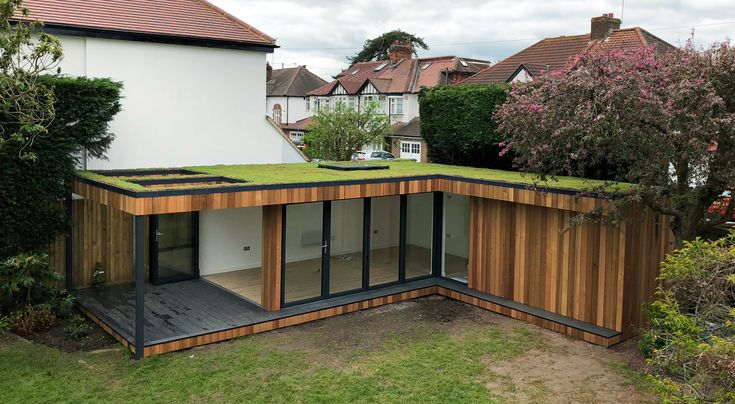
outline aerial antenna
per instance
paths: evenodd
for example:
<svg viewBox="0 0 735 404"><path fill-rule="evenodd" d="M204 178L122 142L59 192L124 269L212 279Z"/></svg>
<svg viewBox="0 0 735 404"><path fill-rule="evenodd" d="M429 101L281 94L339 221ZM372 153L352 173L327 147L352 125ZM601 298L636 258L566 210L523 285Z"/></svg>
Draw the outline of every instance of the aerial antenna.
<svg viewBox="0 0 735 404"><path fill-rule="evenodd" d="M625 21L624 20L624 16L625 0L621 0L622 4L621 5L621 22Z"/></svg>

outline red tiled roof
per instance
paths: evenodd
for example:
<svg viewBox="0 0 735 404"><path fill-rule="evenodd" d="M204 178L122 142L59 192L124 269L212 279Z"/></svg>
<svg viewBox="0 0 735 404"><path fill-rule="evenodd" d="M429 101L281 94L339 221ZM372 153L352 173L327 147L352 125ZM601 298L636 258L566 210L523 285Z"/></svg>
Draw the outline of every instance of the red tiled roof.
<svg viewBox="0 0 735 404"><path fill-rule="evenodd" d="M308 117L289 124L281 124L281 128L287 130L303 131L307 131L312 122L313 121L311 117Z"/></svg>
<svg viewBox="0 0 735 404"><path fill-rule="evenodd" d="M589 34L571 36L562 36L554 38L546 38L470 77L461 83L465 84L503 82L507 82L521 65L525 65L531 74L537 74L538 69L558 70L565 67L572 58L584 52L589 45Z"/></svg>
<svg viewBox="0 0 735 404"><path fill-rule="evenodd" d="M275 40L260 31L204 0L24 0L23 5L30 10L30 19L43 21L48 27L91 29L121 33L144 34L154 36L173 37L221 41L275 47ZM20 15L16 13L16 19L22 19Z"/></svg>
<svg viewBox="0 0 735 404"><path fill-rule="evenodd" d="M402 60L393 65L386 61L374 61L357 63L337 75L337 79L309 93L311 95L329 95L339 82L349 94L357 94L368 81L381 93L392 94L415 93L420 91L422 87L432 87L443 83L446 72L464 74L471 74L481 70L491 64L486 61L460 58L455 56L438 57ZM465 61L467 66L463 65L461 61ZM425 70L420 68L426 64ZM380 70L375 70L382 66Z"/></svg>
<svg viewBox="0 0 735 404"><path fill-rule="evenodd" d="M656 44L658 51L666 51L674 46L638 27L613 30L606 38L590 42L590 34L570 36L563 36L544 39L472 76L462 82L462 84L493 83L509 82L522 64L534 76L550 71L562 69L575 57L585 52L598 50L617 49L629 50Z"/></svg>

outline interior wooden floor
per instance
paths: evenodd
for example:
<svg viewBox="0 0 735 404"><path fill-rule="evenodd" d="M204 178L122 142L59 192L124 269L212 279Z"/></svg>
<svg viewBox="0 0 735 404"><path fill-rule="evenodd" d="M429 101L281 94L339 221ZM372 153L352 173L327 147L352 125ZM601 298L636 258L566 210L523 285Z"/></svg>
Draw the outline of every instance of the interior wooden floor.
<svg viewBox="0 0 735 404"><path fill-rule="evenodd" d="M321 258L288 263L286 266L285 297L286 302L298 301L319 296L321 284ZM257 304L261 303L262 284L261 267L203 276L206 280L235 293ZM330 293L334 294L362 288L362 252L349 254L333 255L330 261ZM374 286L398 281L398 247L390 247L371 251L370 285ZM430 275L431 261L431 250L408 244L406 251L406 278L410 279ZM445 276L459 280L466 280L467 270L467 258L447 254L445 260Z"/></svg>

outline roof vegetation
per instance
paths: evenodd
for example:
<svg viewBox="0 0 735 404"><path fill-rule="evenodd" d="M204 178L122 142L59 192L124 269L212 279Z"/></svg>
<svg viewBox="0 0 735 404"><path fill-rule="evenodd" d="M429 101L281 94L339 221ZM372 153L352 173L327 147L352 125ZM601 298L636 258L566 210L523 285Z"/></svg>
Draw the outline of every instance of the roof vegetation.
<svg viewBox="0 0 735 404"><path fill-rule="evenodd" d="M536 175L500 170L426 163L418 163L410 161L396 161L382 162L378 164L390 166L388 170L374 170L342 171L319 168L317 163L264 164L197 166L183 168L206 175L221 176L247 181L245 184L235 184L238 186L348 181L372 179L437 175L438 174L484 180L506 182L511 184L534 185L555 188L585 191L604 189L609 192L621 191L629 188L630 184L609 185L603 181L571 177L557 177L541 183ZM158 191L172 188L149 188L130 182L132 180L162 178L148 175L144 176L114 177L107 176L91 171L79 171L78 176L131 191ZM177 189L191 189L223 186L224 185L196 185L175 188Z"/></svg>

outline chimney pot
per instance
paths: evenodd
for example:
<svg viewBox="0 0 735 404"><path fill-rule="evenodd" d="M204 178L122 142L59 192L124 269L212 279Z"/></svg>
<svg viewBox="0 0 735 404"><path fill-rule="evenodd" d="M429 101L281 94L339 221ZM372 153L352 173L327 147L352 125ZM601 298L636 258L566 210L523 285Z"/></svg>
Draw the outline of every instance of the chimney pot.
<svg viewBox="0 0 735 404"><path fill-rule="evenodd" d="M614 18L613 13L606 13L599 17L594 17L591 19L591 23L590 40L601 40L607 37L612 30L620 29L621 24L621 20L617 18Z"/></svg>

